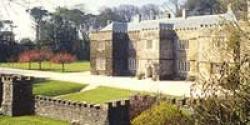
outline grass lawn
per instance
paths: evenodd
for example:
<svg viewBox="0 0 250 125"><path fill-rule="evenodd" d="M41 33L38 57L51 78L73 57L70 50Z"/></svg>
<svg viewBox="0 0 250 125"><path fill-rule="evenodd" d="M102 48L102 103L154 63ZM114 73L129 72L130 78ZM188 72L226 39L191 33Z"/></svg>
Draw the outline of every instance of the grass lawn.
<svg viewBox="0 0 250 125"><path fill-rule="evenodd" d="M66 94L78 92L85 87L87 86L85 85L75 83L59 81L45 80L47 81L39 81L34 83L33 86L33 93L36 95L53 96L65 95Z"/></svg>
<svg viewBox="0 0 250 125"><path fill-rule="evenodd" d="M76 101L81 101L79 102L85 101L91 103L98 104L102 104L108 101L115 100L126 99L130 96L134 94L135 94L135 92L127 90L111 88L107 87L98 87L98 88L84 92L75 93L66 95L60 97L58 98L64 99Z"/></svg>
<svg viewBox="0 0 250 125"><path fill-rule="evenodd" d="M69 64L65 64L65 72L74 72L89 71L90 69L90 63L87 61L79 61L81 62L77 62ZM48 62L43 62L42 65L42 70L47 71L63 72L62 71L62 65L60 64L55 64ZM29 63L0 63L0 67L7 67L21 69L28 69L29 67ZM39 70L39 64L37 63L31 63L31 70Z"/></svg>
<svg viewBox="0 0 250 125"><path fill-rule="evenodd" d="M16 117L0 116L0 125L66 125L70 124L64 121L53 120L48 118L45 118L37 116L26 116Z"/></svg>

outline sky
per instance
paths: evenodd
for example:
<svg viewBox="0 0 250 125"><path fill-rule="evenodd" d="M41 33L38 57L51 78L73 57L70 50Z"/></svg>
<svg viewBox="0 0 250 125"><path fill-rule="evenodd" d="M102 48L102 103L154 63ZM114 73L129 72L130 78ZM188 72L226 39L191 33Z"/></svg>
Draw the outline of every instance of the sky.
<svg viewBox="0 0 250 125"><path fill-rule="evenodd" d="M14 30L15 36L16 34L16 39L19 40L23 38L29 38L33 40L35 39L35 24L31 17L30 16L26 11L28 9L37 6L41 6L50 11L52 11L59 6L64 7L72 8L82 4L82 5L86 6L84 7L85 11L86 11L90 13L97 14L101 7L113 7L118 6L122 4L130 4L138 6L140 6L151 3L161 5L168 0L0 0L0 20L13 20L14 24L16 27ZM14 2L9 2L12 1Z"/></svg>
<svg viewBox="0 0 250 125"><path fill-rule="evenodd" d="M104 6L111 7L118 6L122 4L130 4L138 6L142 6L143 5L153 3L151 4L156 4L160 5L168 0L13 0L11 1L16 1L16 3L25 3L31 6L43 6L47 9L52 10L57 7L59 6L63 6L72 7L76 5L83 4L85 5L85 9L89 12L93 13L97 13L100 8ZM10 1L8 0L2 0L5 1Z"/></svg>

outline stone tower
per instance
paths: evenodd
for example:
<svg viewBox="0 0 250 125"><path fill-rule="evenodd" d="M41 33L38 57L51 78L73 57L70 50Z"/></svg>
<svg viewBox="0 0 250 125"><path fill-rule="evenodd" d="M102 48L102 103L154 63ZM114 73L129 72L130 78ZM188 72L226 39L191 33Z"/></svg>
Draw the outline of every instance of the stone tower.
<svg viewBox="0 0 250 125"><path fill-rule="evenodd" d="M1 110L2 114L10 116L31 115L33 111L33 98L32 87L31 78L20 76L4 76L2 77L3 89L2 103Z"/></svg>

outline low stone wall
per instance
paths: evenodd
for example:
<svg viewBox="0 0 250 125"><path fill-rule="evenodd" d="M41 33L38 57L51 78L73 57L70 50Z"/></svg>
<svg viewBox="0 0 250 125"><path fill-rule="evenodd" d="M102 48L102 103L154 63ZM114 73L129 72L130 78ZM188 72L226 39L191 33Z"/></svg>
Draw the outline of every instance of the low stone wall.
<svg viewBox="0 0 250 125"><path fill-rule="evenodd" d="M31 115L33 114L59 120L65 120L69 122L73 123L77 125L130 125L130 121L135 117L139 115L144 111L150 108L150 107L158 101L157 96L138 95L130 97L129 100L114 101L101 105L96 105L92 104L75 102L67 100L63 100L42 96L33 96L32 91L32 78L28 77L12 75L5 75L3 76L0 74L1 79L0 84L0 98L0 102L2 106L0 104L0 110L2 114L12 116L27 115ZM161 98L160 101L167 101L168 103L182 107L188 107L193 104L203 103L201 102L203 101L198 99L194 100L190 99Z"/></svg>
<svg viewBox="0 0 250 125"><path fill-rule="evenodd" d="M95 105L91 104L74 102L70 101L55 99L47 97L40 96L36 96L35 99L35 115L37 115L51 118L61 120L65 120L71 122L75 122L80 125L129 125L129 121L128 112L129 102L128 100L124 101L121 101L111 102L106 105Z"/></svg>
<svg viewBox="0 0 250 125"><path fill-rule="evenodd" d="M152 96L144 95L134 95L136 96L131 96L130 99L130 107L129 111L130 109L129 115L130 113L130 118L131 120L140 114L144 111L150 108L156 101L156 97Z"/></svg>

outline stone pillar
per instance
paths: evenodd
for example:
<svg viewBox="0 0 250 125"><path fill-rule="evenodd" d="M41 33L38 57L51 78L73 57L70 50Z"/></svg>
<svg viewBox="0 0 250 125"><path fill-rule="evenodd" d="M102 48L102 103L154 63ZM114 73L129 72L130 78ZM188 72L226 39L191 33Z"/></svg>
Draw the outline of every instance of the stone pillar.
<svg viewBox="0 0 250 125"><path fill-rule="evenodd" d="M1 76L2 77L0 74L0 109L1 107L3 94L3 84L1 80Z"/></svg>
<svg viewBox="0 0 250 125"><path fill-rule="evenodd" d="M3 98L1 110L4 115L13 116L31 115L33 112L34 106L33 102L34 102L32 90L32 86L31 79L27 77L17 76L4 76L3 78L2 76L3 90Z"/></svg>

